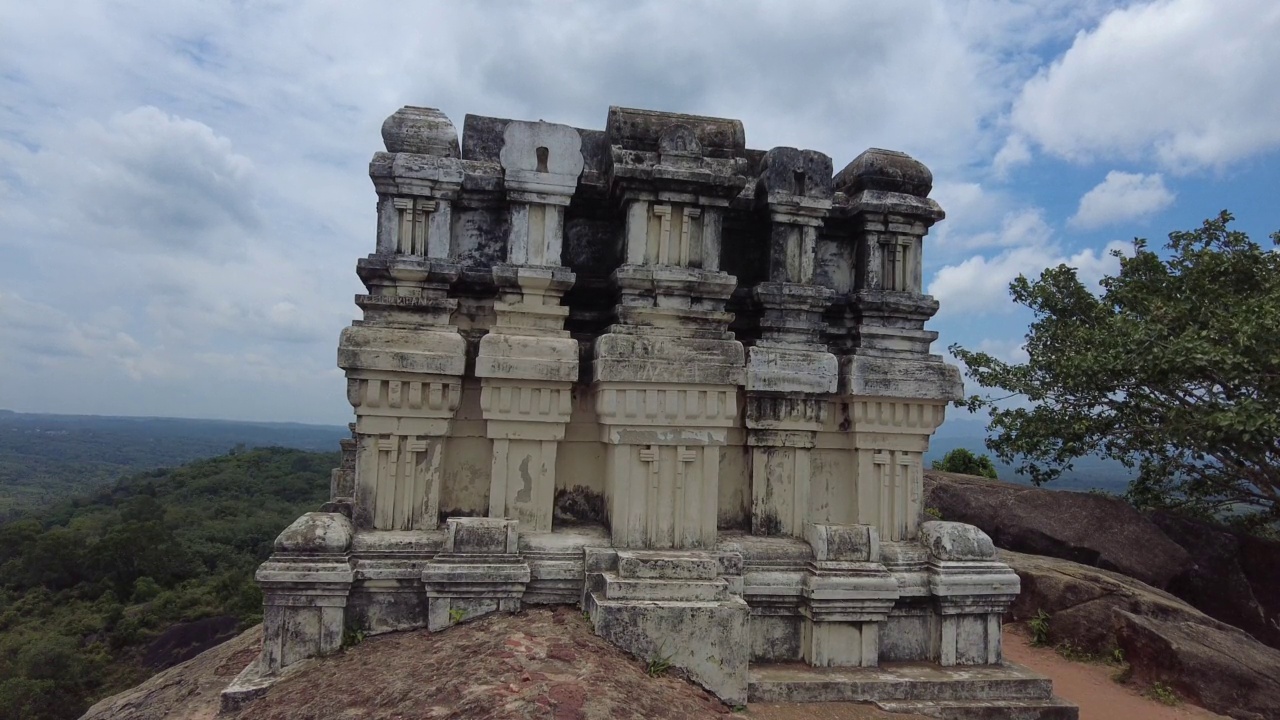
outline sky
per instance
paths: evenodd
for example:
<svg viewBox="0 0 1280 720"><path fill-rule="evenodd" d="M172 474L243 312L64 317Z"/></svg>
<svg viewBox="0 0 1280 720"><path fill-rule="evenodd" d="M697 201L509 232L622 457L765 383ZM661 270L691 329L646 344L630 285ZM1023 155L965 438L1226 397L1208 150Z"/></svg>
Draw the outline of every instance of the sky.
<svg viewBox="0 0 1280 720"><path fill-rule="evenodd" d="M1109 250L1191 228L1225 208L1259 242L1280 226L1280 4L1272 0L1210 0L1019 2L1010 0L555 2L73 2L0 1L0 407L19 411L343 423L351 417L335 355L339 330L357 316L355 260L374 250L375 194L366 172L385 117L404 104L439 107L460 127L466 113L602 127L610 104L742 119L750 148L792 146L823 151L839 169L869 146L904 150L933 169L935 197L948 214L925 239L925 285L943 308L929 326L940 333L935 353L954 343L1020 361L1029 314L1009 301L1008 282L1065 261L1091 282L1118 267Z"/></svg>

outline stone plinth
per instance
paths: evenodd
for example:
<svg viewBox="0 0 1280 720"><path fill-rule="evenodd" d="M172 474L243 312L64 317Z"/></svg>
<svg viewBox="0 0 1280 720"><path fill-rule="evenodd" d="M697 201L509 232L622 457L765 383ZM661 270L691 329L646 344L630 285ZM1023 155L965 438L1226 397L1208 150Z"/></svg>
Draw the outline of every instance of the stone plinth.
<svg viewBox="0 0 1280 720"><path fill-rule="evenodd" d="M978 528L960 523L932 521L923 525L920 539L929 553L930 591L935 599L939 616L936 639L937 660L942 666L997 664L1002 661L1001 638L1002 616L1020 591L1020 579L1008 566L997 561L995 548L990 538Z"/></svg>
<svg viewBox="0 0 1280 720"><path fill-rule="evenodd" d="M875 528L863 525L810 524L806 525L806 535L815 557L804 580L802 613L804 617L802 643L805 662L815 666L876 666L879 662L880 648L879 629L899 597L897 582L879 562L879 541Z"/></svg>
<svg viewBox="0 0 1280 720"><path fill-rule="evenodd" d="M745 704L749 655L749 609L741 596L741 557L731 554L688 551L621 551L596 555L595 561L587 560L600 571L588 573L584 604L597 633L619 647L644 660L683 668L691 678L730 704Z"/></svg>
<svg viewBox="0 0 1280 720"><path fill-rule="evenodd" d="M488 518L449 518L446 523L445 547L423 568L422 577L429 603L427 627L434 632L466 620L493 612L518 612L522 597L531 577L529 565L518 554L517 521Z"/></svg>
<svg viewBox="0 0 1280 720"><path fill-rule="evenodd" d="M348 519L339 513L305 513L276 538L273 556L257 570L256 579L264 594L263 647L259 662L262 670L268 674L278 672L304 659L331 654L341 648L345 624L345 609L353 575L348 556L354 529Z"/></svg>

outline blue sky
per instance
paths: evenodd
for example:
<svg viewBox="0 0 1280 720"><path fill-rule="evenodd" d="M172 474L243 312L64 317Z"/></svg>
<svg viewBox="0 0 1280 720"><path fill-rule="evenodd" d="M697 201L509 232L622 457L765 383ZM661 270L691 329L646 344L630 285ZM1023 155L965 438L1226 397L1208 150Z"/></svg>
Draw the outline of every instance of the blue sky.
<svg viewBox="0 0 1280 720"><path fill-rule="evenodd" d="M1115 268L1106 249L1192 227L1225 207L1256 240L1280 228L1280 4L1270 0L1173 0L1146 3L905 0L900 2L354 3L6 2L0 6L0 408L49 412L178 416L339 423L349 418L341 373L334 365L337 334L356 314L354 261L374 247L374 194L366 173L383 118L404 103L441 107L460 127L463 114L474 113L601 127L611 104L741 118L751 147L796 146L825 151L840 168L868 146L905 150L929 165L947 218L926 239L926 286L940 301L938 353L954 342L1017 360L1028 317L1008 303L1010 279L1065 261L1093 279Z"/></svg>

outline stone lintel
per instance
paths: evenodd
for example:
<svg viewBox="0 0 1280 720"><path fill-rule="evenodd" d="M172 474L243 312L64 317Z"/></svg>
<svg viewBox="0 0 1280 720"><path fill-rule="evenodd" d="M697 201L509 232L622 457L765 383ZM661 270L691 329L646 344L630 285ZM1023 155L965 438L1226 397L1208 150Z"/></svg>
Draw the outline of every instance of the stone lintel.
<svg viewBox="0 0 1280 720"><path fill-rule="evenodd" d="M900 358L886 358L862 355L846 355L839 358L840 365L839 394L846 395L909 400L930 400L944 403L963 399L963 382L958 368L947 364L935 356L927 356L918 360L908 360Z"/></svg>
<svg viewBox="0 0 1280 720"><path fill-rule="evenodd" d="M757 345L746 349L746 388L747 392L782 393L827 394L834 393L838 386L839 369L836 356L828 352L782 347L762 347Z"/></svg>

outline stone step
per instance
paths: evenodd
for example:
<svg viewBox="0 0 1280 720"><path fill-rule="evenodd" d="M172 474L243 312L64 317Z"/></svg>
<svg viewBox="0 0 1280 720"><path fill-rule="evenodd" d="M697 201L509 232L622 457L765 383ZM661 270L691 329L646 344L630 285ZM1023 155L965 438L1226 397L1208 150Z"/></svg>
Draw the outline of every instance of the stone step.
<svg viewBox="0 0 1280 720"><path fill-rule="evenodd" d="M774 664L753 664L750 668L749 697L752 702L912 702L997 701L1046 701L1052 698L1052 684L1050 680L1018 665L946 667L922 663L887 663L877 667L864 668L844 667L826 668L809 666L802 663L778 663Z"/></svg>
<svg viewBox="0 0 1280 720"><path fill-rule="evenodd" d="M717 557L708 553L671 551L618 550L617 554L618 562L618 576L626 578L641 578L675 580L715 580L719 573L719 561Z"/></svg>
<svg viewBox="0 0 1280 720"><path fill-rule="evenodd" d="M724 579L706 580L679 580L641 579L620 577L607 572L604 576L604 599L615 601L637 600L644 601L707 602L721 601L728 597L728 584Z"/></svg>
<svg viewBox="0 0 1280 720"><path fill-rule="evenodd" d="M943 720L1079 720L1079 708L1055 696L1048 699L1032 700L979 700L957 701L888 701L875 703L879 708L888 712L916 714Z"/></svg>

